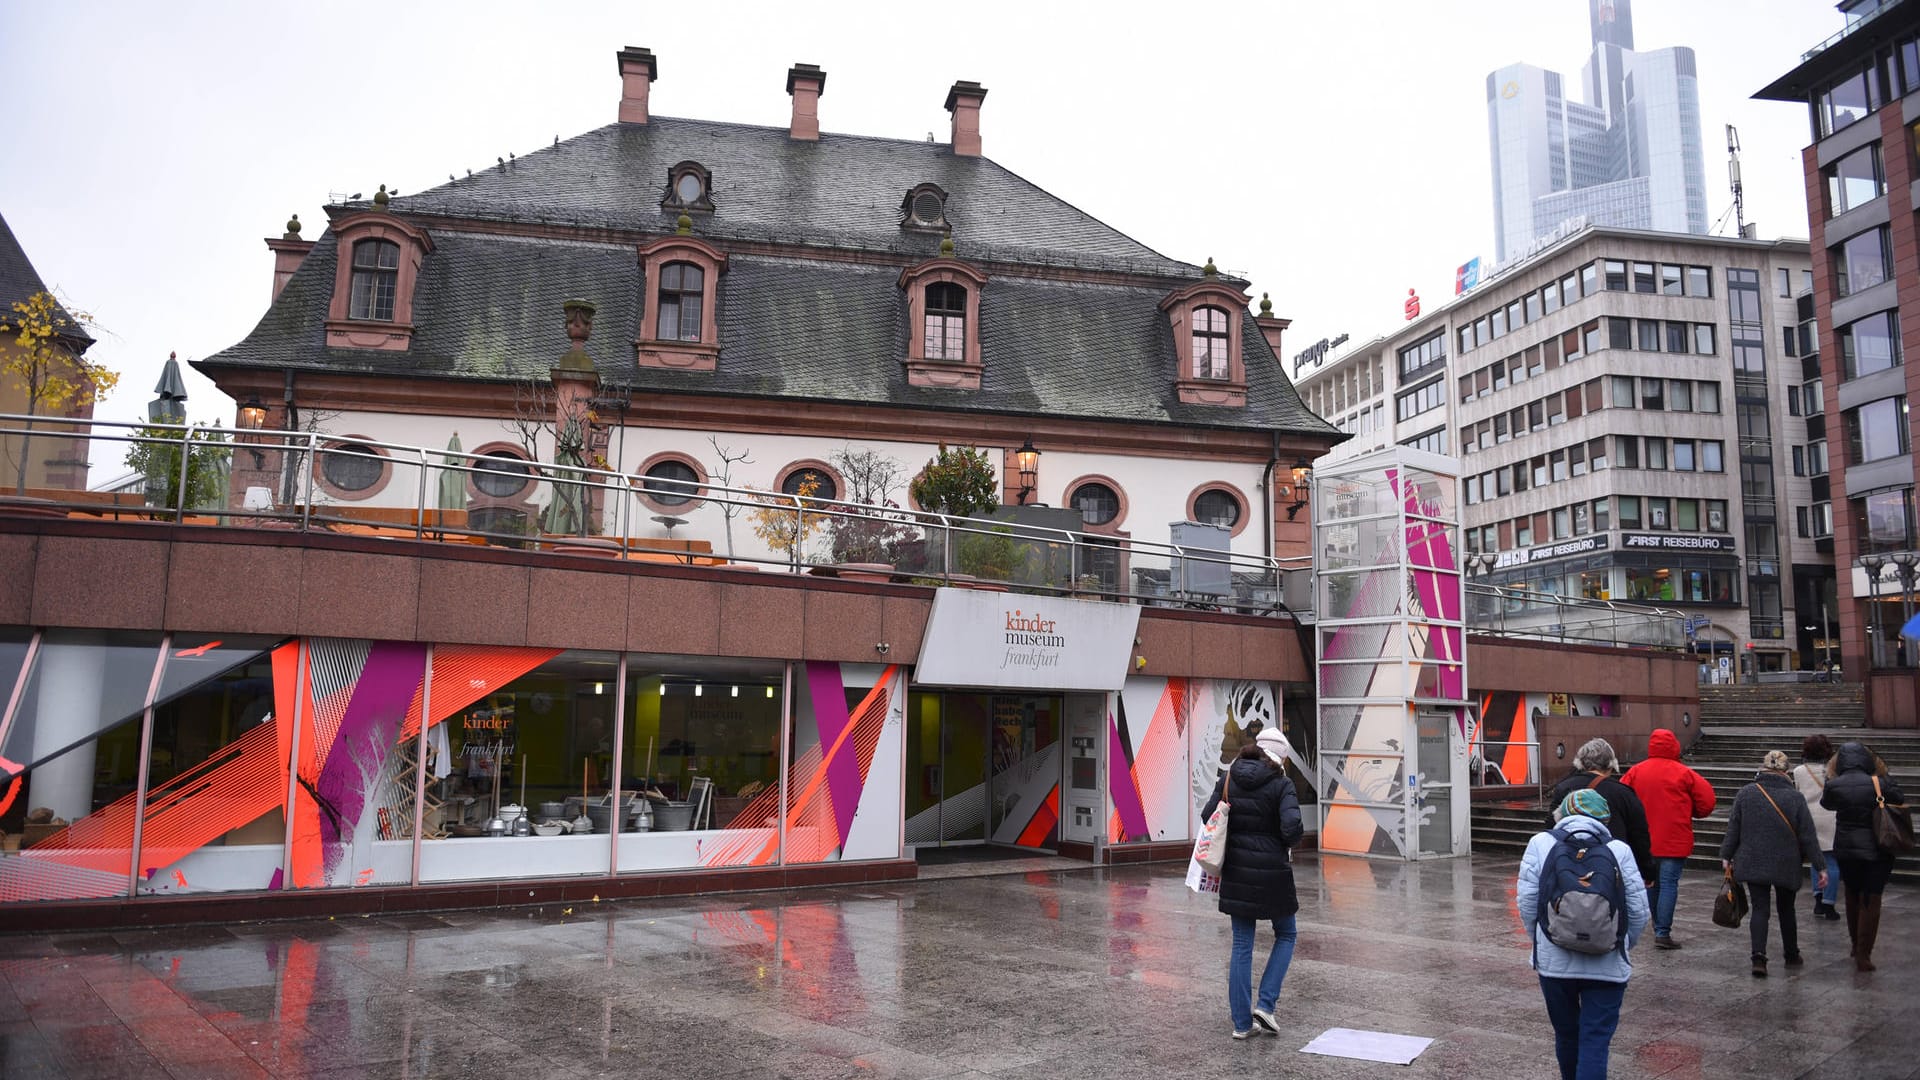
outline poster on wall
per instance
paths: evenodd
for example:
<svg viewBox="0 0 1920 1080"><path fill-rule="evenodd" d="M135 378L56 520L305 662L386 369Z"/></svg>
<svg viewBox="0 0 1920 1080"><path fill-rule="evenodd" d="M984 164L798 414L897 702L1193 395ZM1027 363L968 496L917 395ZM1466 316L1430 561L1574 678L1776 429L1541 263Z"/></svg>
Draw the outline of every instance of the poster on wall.
<svg viewBox="0 0 1920 1080"><path fill-rule="evenodd" d="M1112 843L1189 839L1223 769L1234 759L1252 727L1284 726L1279 691L1270 681L1136 677L1127 679L1109 726L1109 812L1107 838ZM1298 742L1289 736L1289 763L1303 775L1312 776L1311 765L1298 751Z"/></svg>

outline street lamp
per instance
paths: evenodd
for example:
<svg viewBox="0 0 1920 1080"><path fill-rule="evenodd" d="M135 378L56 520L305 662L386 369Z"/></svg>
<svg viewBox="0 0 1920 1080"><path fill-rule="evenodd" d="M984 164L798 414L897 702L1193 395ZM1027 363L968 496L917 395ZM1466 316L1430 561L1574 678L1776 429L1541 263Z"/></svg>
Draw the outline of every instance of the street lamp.
<svg viewBox="0 0 1920 1080"><path fill-rule="evenodd" d="M1879 654L1883 637L1880 631L1881 623L1877 592L1881 569L1886 561L1884 557L1876 553L1870 553L1860 557L1860 564L1866 569L1869 578L1870 612L1868 632L1874 635L1870 644L1869 669L1880 666L1880 658Z"/></svg>
<svg viewBox="0 0 1920 1080"><path fill-rule="evenodd" d="M1289 507L1287 515L1289 521L1294 520L1298 512L1307 505L1308 497L1308 488L1312 479L1311 463L1303 457L1297 459L1291 469L1294 503Z"/></svg>
<svg viewBox="0 0 1920 1080"><path fill-rule="evenodd" d="M1037 463L1041 452L1034 447L1030 435L1015 453L1016 466L1021 485L1018 492L1018 503L1023 505L1037 488Z"/></svg>
<svg viewBox="0 0 1920 1080"><path fill-rule="evenodd" d="M1896 654L1905 654L1905 640L1904 633L1907 623L1912 620L1914 612L1913 594L1916 574L1920 569L1920 555L1911 549L1893 553L1891 558L1901 583L1901 634L1896 636Z"/></svg>

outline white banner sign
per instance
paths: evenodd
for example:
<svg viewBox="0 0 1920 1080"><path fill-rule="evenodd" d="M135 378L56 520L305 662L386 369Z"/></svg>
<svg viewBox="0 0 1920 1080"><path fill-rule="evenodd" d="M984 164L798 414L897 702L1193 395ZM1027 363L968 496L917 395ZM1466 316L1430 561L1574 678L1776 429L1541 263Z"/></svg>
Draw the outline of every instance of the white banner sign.
<svg viewBox="0 0 1920 1080"><path fill-rule="evenodd" d="M921 685L1091 691L1119 691L1128 673L1140 612L1139 606L945 587L937 590L914 673L914 682Z"/></svg>

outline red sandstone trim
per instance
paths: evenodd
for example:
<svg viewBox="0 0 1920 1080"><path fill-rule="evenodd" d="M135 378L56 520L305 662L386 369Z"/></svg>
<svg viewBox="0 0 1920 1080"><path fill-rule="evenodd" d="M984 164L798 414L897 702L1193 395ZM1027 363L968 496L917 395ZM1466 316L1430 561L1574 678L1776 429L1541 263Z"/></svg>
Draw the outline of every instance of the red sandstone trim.
<svg viewBox="0 0 1920 1080"><path fill-rule="evenodd" d="M1243 356L1241 316L1246 309L1248 294L1215 278L1208 278L1171 293L1159 303L1161 310L1167 313L1172 324L1176 355L1175 388L1181 403L1240 408L1246 404L1246 380ZM1191 318L1194 312L1203 307L1222 308L1227 316L1229 369L1227 379L1198 378L1193 369Z"/></svg>
<svg viewBox="0 0 1920 1080"><path fill-rule="evenodd" d="M642 488L647 482L647 471L663 462L673 461L687 465L694 471L696 478L694 483L703 486L709 482L710 477L701 462L691 455L677 451L663 451L647 457L633 473L634 492L637 499L646 507L664 515L678 515L698 508L704 500L696 493L688 502L675 505L658 502Z"/></svg>
<svg viewBox="0 0 1920 1080"><path fill-rule="evenodd" d="M330 222L337 238L336 276L325 327L328 347L378 351L407 351L413 331L413 298L422 261L434 249L428 232L385 211L346 212ZM350 319L349 314L353 248L358 242L373 239L397 243L401 253L396 278L396 289L392 322Z"/></svg>
<svg viewBox="0 0 1920 1080"><path fill-rule="evenodd" d="M1221 491L1235 499L1239 506L1239 513L1229 535L1236 538L1241 535L1252 521L1253 509L1245 494L1232 484L1220 481L1208 481L1196 487L1188 496L1186 502L1186 512L1188 521L1200 521L1196 514L1197 498L1209 491Z"/></svg>
<svg viewBox="0 0 1920 1080"><path fill-rule="evenodd" d="M347 434L328 438L319 443L321 451L361 445L383 459L380 477L368 488L358 491L350 491L333 484L324 474L325 453L314 454L315 460L309 464L314 483L320 490L333 497L347 501L363 501L378 495L392 480L394 469L390 452L374 444L368 436L355 434Z"/></svg>

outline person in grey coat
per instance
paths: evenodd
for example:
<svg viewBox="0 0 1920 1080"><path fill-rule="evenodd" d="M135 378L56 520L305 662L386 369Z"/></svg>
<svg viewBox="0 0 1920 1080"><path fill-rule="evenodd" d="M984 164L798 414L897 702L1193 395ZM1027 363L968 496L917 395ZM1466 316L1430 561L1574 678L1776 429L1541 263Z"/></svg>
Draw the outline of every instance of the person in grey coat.
<svg viewBox="0 0 1920 1080"><path fill-rule="evenodd" d="M1797 967L1803 963L1797 944L1794 898L1803 879L1802 866L1809 863L1816 867L1816 889L1828 886L1825 860L1812 816L1790 777L1788 757L1780 751L1768 751L1754 780L1735 795L1719 856L1735 882L1745 885L1750 900L1751 972L1754 977L1767 976L1768 902L1776 900L1786 967Z"/></svg>

